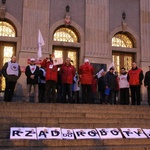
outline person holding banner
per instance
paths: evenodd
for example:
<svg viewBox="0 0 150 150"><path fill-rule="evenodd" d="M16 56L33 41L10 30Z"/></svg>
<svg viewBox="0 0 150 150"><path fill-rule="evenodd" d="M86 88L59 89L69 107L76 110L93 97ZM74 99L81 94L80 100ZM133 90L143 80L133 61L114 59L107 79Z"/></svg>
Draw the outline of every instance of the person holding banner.
<svg viewBox="0 0 150 150"><path fill-rule="evenodd" d="M4 101L7 102L11 102L14 94L15 84L16 86L17 81L21 75L21 72L20 67L16 61L16 56L12 56L10 61L6 62L2 68L2 73L5 78L6 87L5 88L4 97Z"/></svg>
<svg viewBox="0 0 150 150"><path fill-rule="evenodd" d="M38 79L39 71L39 67L36 65L35 60L36 59L32 58L30 60L30 64L26 67L25 72L26 77L27 75L27 96L25 101L28 102L30 102L31 89L33 85L34 91L34 102L37 103L39 102L38 97Z"/></svg>
<svg viewBox="0 0 150 150"><path fill-rule="evenodd" d="M73 79L75 75L75 68L72 64L71 66L71 59L69 58L67 58L64 64L61 66L60 71L61 78L62 88L62 102L65 103L67 102L66 99L66 95L68 95L68 99L68 103L72 103L73 102L72 95L72 89Z"/></svg>
<svg viewBox="0 0 150 150"><path fill-rule="evenodd" d="M92 103L92 84L94 72L94 69L92 65L90 65L90 63L88 59L85 59L84 62L84 64L80 66L79 71L80 79L81 79L82 95L82 103Z"/></svg>
<svg viewBox="0 0 150 150"><path fill-rule="evenodd" d="M44 95L45 102L50 103L50 102L55 103L56 103L56 92L55 92L57 83L58 69L58 68L55 64L55 67L53 63L54 55L55 54L49 54L49 58L44 59L41 64L41 66L43 66L46 70L46 78L45 93L45 97Z"/></svg>

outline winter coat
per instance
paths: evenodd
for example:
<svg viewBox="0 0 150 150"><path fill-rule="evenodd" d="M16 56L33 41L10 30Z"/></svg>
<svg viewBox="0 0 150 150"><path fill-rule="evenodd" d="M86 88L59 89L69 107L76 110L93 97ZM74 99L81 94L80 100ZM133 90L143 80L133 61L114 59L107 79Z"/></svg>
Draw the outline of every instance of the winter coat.
<svg viewBox="0 0 150 150"><path fill-rule="evenodd" d="M147 71L145 75L144 84L144 86L146 86L150 87L150 71Z"/></svg>
<svg viewBox="0 0 150 150"><path fill-rule="evenodd" d="M142 70L136 67L137 68L129 70L127 78L130 85L131 86L140 86L142 83L142 81L144 77L143 72Z"/></svg>
<svg viewBox="0 0 150 150"><path fill-rule="evenodd" d="M57 81L58 71L58 67L53 65L53 62L52 61L48 61L47 63L47 59L44 59L41 65L42 67L46 69L46 81L49 80Z"/></svg>
<svg viewBox="0 0 150 150"><path fill-rule="evenodd" d="M88 62L84 63L84 64L80 66L79 71L80 76L81 74L81 84L92 84L93 78L94 70L93 66L88 63L90 62Z"/></svg>
<svg viewBox="0 0 150 150"><path fill-rule="evenodd" d="M30 67L30 65L28 65L25 70L25 74L27 77L27 84L38 84L38 78L39 72L39 68L37 65L34 72L32 74ZM33 79L29 76L34 75L34 79Z"/></svg>
<svg viewBox="0 0 150 150"><path fill-rule="evenodd" d="M61 83L65 84L63 83L72 84L73 83L73 79L75 75L75 70L74 65L73 67L70 63L67 67L66 63L62 65L60 69Z"/></svg>
<svg viewBox="0 0 150 150"><path fill-rule="evenodd" d="M116 76L112 73L108 71L105 76L105 85L109 87L111 91L112 90L116 90L117 86Z"/></svg>

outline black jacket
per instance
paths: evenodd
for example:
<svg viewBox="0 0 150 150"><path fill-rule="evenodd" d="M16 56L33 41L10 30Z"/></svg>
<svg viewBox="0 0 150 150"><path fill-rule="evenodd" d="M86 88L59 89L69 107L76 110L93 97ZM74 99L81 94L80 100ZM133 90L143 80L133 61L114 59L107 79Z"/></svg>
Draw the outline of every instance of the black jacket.
<svg viewBox="0 0 150 150"><path fill-rule="evenodd" d="M146 86L150 87L150 71L147 71L145 75L144 82L144 86Z"/></svg>
<svg viewBox="0 0 150 150"><path fill-rule="evenodd" d="M34 73L31 72L29 64L27 67L26 67L25 74L27 77L27 84L38 84L38 78L39 72L39 68L37 65L35 70ZM29 76L34 75L34 79L33 79Z"/></svg>
<svg viewBox="0 0 150 150"><path fill-rule="evenodd" d="M112 90L116 90L117 86L116 76L112 73L108 71L105 76L105 85L107 86Z"/></svg>

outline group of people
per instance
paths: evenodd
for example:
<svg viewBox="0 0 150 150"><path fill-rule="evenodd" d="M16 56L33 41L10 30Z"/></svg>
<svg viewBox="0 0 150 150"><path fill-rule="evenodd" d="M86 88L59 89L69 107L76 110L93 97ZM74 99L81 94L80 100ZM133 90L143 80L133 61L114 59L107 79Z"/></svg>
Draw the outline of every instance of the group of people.
<svg viewBox="0 0 150 150"><path fill-rule="evenodd" d="M64 63L60 66L54 64L53 60L55 55L49 53L49 57L44 59L41 64L41 66L36 65L36 60L33 58L30 59L30 63L26 67L25 71L27 87L27 93L26 97L24 101L26 102L30 102L32 87L34 88L34 102L36 103L40 102L41 103L87 103L114 104L118 103L124 105L129 105L130 103L129 97L130 97L129 91L131 91L131 105L141 105L141 96L140 91L143 78L144 80L144 84L147 89L148 93L148 102L150 106L150 71L146 72L144 79L144 77L142 69L138 68L136 63L133 61L131 70L127 73L125 68L121 68L120 76L115 70L114 67L111 67L108 72L102 71L100 77L94 74L94 68L90 63L88 59L85 59L83 64L79 68L78 73L75 67L71 63L71 59L67 58ZM15 84L16 86L17 81L21 75L20 67L16 61L16 56L12 56L10 61L6 62L2 68L2 73L5 78L6 84L4 95L4 102L11 102L14 94ZM79 97L79 92L81 89L81 100ZM116 100L116 97L119 97L119 101Z"/></svg>

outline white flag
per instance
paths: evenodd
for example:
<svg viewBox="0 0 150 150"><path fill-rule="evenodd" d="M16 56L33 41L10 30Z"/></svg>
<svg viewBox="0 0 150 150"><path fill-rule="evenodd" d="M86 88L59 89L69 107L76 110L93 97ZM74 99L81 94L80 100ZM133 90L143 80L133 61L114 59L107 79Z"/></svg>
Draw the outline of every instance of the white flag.
<svg viewBox="0 0 150 150"><path fill-rule="evenodd" d="M101 73L104 72L104 69L102 69L96 74L99 79L101 77Z"/></svg>
<svg viewBox="0 0 150 150"><path fill-rule="evenodd" d="M42 46L45 45L42 35L39 29L38 36L38 53L37 51L38 60L41 56L42 58Z"/></svg>
<svg viewBox="0 0 150 150"><path fill-rule="evenodd" d="M108 68L109 69L107 70L108 72L111 67L115 67L114 62L112 62Z"/></svg>

